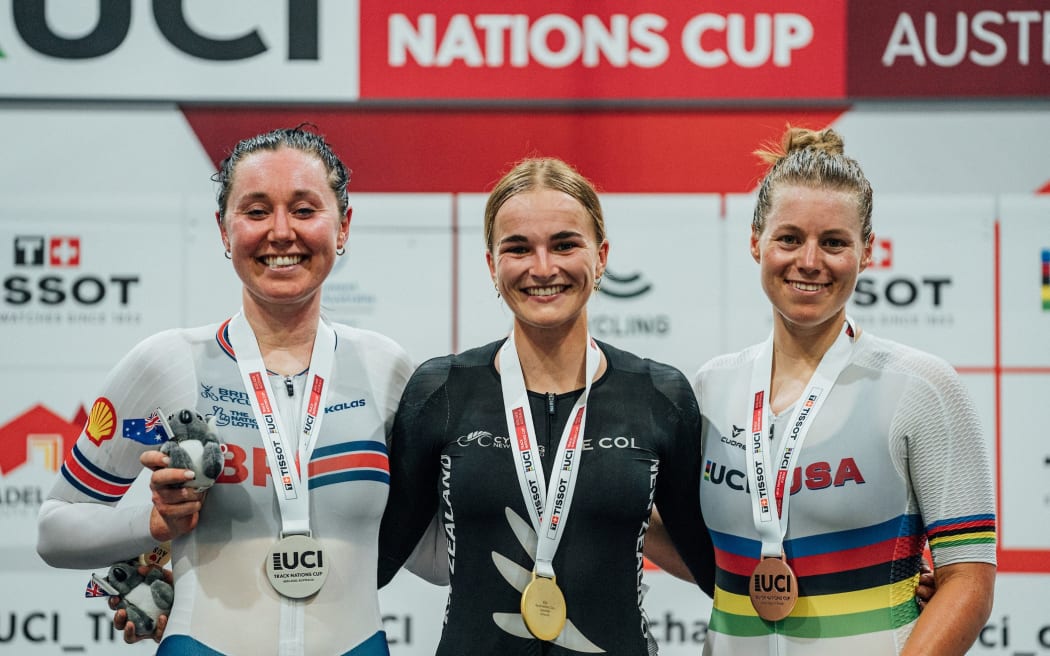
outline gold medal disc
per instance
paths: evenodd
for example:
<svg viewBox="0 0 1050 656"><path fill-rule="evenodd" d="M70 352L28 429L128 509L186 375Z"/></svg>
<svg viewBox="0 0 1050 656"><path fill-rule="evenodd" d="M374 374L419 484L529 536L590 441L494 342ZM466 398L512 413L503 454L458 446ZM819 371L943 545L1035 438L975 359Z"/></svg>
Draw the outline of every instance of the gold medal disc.
<svg viewBox="0 0 1050 656"><path fill-rule="evenodd" d="M564 596L557 584L555 578L538 577L534 572L532 581L528 584L522 594L520 606L523 619L526 626L533 635L541 640L550 641L555 639L561 632L565 625L567 616Z"/></svg>
<svg viewBox="0 0 1050 656"><path fill-rule="evenodd" d="M749 579L749 596L753 606L761 618L768 621L777 621L783 619L789 615L797 602L798 594L797 578L791 568L783 558L770 557L761 559Z"/></svg>

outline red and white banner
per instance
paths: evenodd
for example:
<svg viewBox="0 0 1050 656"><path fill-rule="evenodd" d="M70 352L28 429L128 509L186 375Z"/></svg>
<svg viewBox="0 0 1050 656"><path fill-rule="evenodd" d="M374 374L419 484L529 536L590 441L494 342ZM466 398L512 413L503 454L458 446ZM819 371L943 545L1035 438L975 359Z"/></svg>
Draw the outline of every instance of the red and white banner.
<svg viewBox="0 0 1050 656"><path fill-rule="evenodd" d="M847 96L853 98L876 97L896 98L903 97L1015 97L1046 96L1050 91L1050 7L1045 0L1012 0L997 2L982 0L934 0L918 3L908 0L891 0L875 3L855 0L849 4L847 63L848 73Z"/></svg>
<svg viewBox="0 0 1050 656"><path fill-rule="evenodd" d="M0 0L0 52L0 98L22 98L319 103L371 101L530 103L660 101L696 104L842 102L860 98L995 97L1050 97L1050 11L1043 0L936 0L919 5L908 0L875 3L862 0L712 0L704 2L610 0L568 3L558 0L293 0L149 3L144 0L84 3Z"/></svg>
<svg viewBox="0 0 1050 656"><path fill-rule="evenodd" d="M361 90L363 98L491 99L496 100L661 98L670 99L843 98L845 89L845 3L807 0L739 2L722 0L700 4L658 0L642 4L628 0L568 4L559 1L434 3L424 0L402 0L394 3L363 1L361 16Z"/></svg>

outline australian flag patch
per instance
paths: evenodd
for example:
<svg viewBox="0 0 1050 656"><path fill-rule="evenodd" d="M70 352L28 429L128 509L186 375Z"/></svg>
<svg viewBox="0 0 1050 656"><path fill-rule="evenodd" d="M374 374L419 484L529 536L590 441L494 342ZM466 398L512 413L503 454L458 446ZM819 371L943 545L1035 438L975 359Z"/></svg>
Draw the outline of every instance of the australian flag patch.
<svg viewBox="0 0 1050 656"><path fill-rule="evenodd" d="M127 419L123 421L122 430L123 437L147 445L155 445L166 441L170 438L165 431L158 412L154 411L148 417L140 419Z"/></svg>

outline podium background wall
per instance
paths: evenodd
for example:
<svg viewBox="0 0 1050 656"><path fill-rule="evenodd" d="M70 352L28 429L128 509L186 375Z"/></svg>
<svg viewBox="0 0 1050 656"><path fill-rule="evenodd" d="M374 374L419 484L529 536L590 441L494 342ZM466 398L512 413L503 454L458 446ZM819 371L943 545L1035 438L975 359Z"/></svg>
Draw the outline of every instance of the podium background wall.
<svg viewBox="0 0 1050 656"><path fill-rule="evenodd" d="M780 134L786 122L839 129L876 189L874 225L878 245L875 265L862 275L849 311L865 329L938 354L957 367L978 403L995 465L999 492L1000 567L994 611L972 654L1050 654L1050 458L1046 406L1050 388L1050 139L1050 86L1042 16L1032 29L1025 87L988 95L960 87L955 77L896 96L804 85L828 68L800 56L792 62L795 97L775 88L755 97L736 87L723 94L674 96L674 71L652 70L655 91L613 94L585 87L573 97L521 98L490 77L485 97L469 96L471 71L452 68L460 97L396 97L375 79L387 46L366 48L398 10L411 18L426 10L422 3L321 2L320 72L301 75L286 56L284 3L184 3L191 22L230 37L255 25L269 49L252 63L222 64L189 59L160 46L150 4L135 0L127 39L111 56L75 61L33 53L11 21L16 0L0 0L0 280L0 572L8 593L0 606L0 650L29 655L151 653L153 644L128 647L111 632L105 603L81 598L89 573L49 570L34 553L36 512L109 367L138 340L161 329L220 321L238 309L239 287L214 228L215 158L238 138L265 129L311 121L332 138L353 170L351 241L323 293L331 318L388 334L420 360L491 341L507 330L511 316L492 291L484 261L480 217L487 189L511 163L528 154L558 155L578 165L601 189L611 245L609 275L589 309L593 335L634 352L674 364L690 376L707 358L763 339L771 320L747 246L753 188L762 171L748 151ZM392 651L397 656L433 653L446 592L403 573L381 594ZM645 607L665 655L698 654L710 605L694 588L653 569ZM817 27L816 48L825 25L860 20L852 3L797 2L792 9ZM88 32L97 12L46 2L52 28L67 37ZM932 3L945 22L958 10L973 16L986 2ZM854 41L837 40L843 79L851 80ZM630 7L581 4L567 14L627 12ZM155 76L126 79L136 56ZM655 2L674 27L679 4ZM536 17L551 7L520 3L519 12ZM1013 40L1002 67L1021 68ZM148 499L140 481L127 502ZM1017 2L1016 11L1040 11L1038 3ZM598 68L598 80L616 80L615 71Z"/></svg>

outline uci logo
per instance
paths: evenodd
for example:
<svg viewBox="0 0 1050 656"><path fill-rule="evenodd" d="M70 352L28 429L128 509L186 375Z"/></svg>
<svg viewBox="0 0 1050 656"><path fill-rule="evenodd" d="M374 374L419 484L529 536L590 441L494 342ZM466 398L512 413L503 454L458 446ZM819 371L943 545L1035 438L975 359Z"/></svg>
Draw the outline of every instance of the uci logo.
<svg viewBox="0 0 1050 656"><path fill-rule="evenodd" d="M782 574L753 574L753 587L755 592L792 592L791 579L789 576Z"/></svg>
<svg viewBox="0 0 1050 656"><path fill-rule="evenodd" d="M278 552L273 553L273 567L274 571L304 569L318 569L324 567L323 558L323 550L308 550L304 551Z"/></svg>
<svg viewBox="0 0 1050 656"><path fill-rule="evenodd" d="M99 58L114 52L124 44L132 30L132 0L101 0L91 4L98 10L84 16L76 36L68 36L69 29L55 29L48 17L47 0L11 0L11 10L14 27L24 44L39 54L58 59L79 60ZM182 0L154 0L151 4L153 17L157 30L170 46L191 57L212 61L232 61L253 58L269 50L263 31L253 22L250 12L242 12L245 17L236 21L218 15L218 11L196 11L190 17ZM319 56L319 0L287 0L287 46L285 54L288 60L317 60ZM144 9L143 3L135 2L136 10ZM227 31L224 37L214 36Z"/></svg>
<svg viewBox="0 0 1050 656"><path fill-rule="evenodd" d="M181 100L355 101L359 97L358 3L341 0L290 0L267 2L252 0L150 0L103 0L72 2L53 0L7 0L8 14L0 23L0 85L7 97Z"/></svg>

